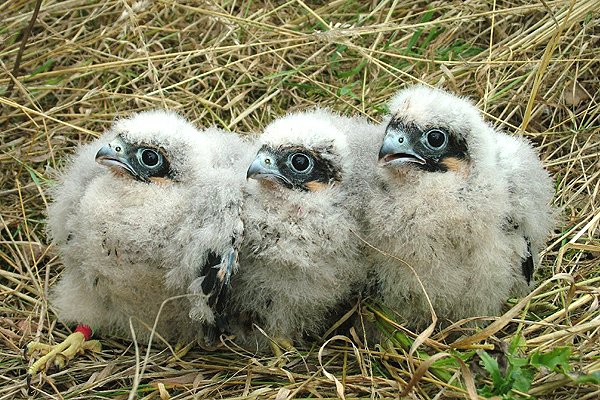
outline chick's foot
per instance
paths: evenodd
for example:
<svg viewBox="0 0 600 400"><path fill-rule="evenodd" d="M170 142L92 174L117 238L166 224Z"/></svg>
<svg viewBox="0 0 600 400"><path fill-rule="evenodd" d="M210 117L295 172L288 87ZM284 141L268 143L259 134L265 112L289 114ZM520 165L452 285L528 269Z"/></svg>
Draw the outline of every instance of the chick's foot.
<svg viewBox="0 0 600 400"><path fill-rule="evenodd" d="M97 340L89 340L92 331L87 325L79 325L77 329L62 342L55 345L50 345L38 342L32 342L27 345L24 350L25 357L30 354L36 351L43 355L27 369L27 383L29 387L32 378L37 373L45 369L49 362L54 361L55 368L59 370L63 368L67 363L77 355L81 355L86 351L101 352L101 343Z"/></svg>

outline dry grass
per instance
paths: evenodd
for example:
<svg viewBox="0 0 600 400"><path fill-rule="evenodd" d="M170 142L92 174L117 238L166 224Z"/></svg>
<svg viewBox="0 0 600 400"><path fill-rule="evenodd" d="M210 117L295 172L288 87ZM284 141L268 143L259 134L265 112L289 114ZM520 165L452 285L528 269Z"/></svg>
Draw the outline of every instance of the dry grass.
<svg viewBox="0 0 600 400"><path fill-rule="evenodd" d="M555 278L497 323L497 332L485 331L469 343L503 349L511 342L522 345L511 354L519 357L569 347L569 374L542 368L533 370L529 395L546 399L591 399L600 397L600 385L574 382L574 378L600 370L598 286L600 201L598 197L600 134L600 6L597 0L540 0L455 1L385 0L380 2L291 0L286 2L238 0L216 2L101 0L87 2L44 0L30 34L16 73L12 71L36 1L10 0L0 4L0 128L0 232L0 337L0 399L26 398L24 370L27 364L18 349L35 337L51 342L63 338L69 331L57 321L44 296L60 274L61 264L45 240L43 225L46 199L43 188L47 167L58 167L78 143L91 140L121 114L162 106L178 110L202 126L214 124L243 133L255 131L286 111L321 103L343 112L364 114L379 121L387 99L401 86L417 81L444 86L476 100L492 121L510 131L521 132L535 141L556 182L555 204L562 209L562 224L546 250L538 280ZM145 352L118 338L103 338L104 353L77 358L63 372L43 374L33 382L33 398L163 398L184 399L214 397L304 398L309 397L398 397L412 377L416 383L407 396L417 399L477 396L469 384L481 389L493 379L480 368L480 356L470 349L453 350L435 343L421 346L412 358L403 350L357 349L341 339L328 343L319 361L318 348L291 356L290 372L274 367L274 359L226 350L213 353L195 350L178 363L167 365L168 351L152 349L143 375L139 375ZM424 373L418 354L435 358L447 354L461 356L467 363L450 362ZM502 394L503 398L523 398L515 389ZM323 369L339 379L339 390Z"/></svg>

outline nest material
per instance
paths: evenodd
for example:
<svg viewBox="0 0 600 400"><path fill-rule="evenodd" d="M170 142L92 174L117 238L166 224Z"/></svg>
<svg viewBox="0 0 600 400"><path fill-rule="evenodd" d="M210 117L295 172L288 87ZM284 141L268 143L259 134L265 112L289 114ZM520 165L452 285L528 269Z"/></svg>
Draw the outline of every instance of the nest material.
<svg viewBox="0 0 600 400"><path fill-rule="evenodd" d="M551 278L529 302L510 301L498 332L484 333L465 349L451 351L430 342L411 355L396 342L396 350L356 348L341 339L289 356L289 370L277 368L274 359L233 348L211 352L194 350L179 362L168 364L169 350L151 349L148 354L124 339L103 337L104 353L76 358L63 372L44 374L33 382L35 398L129 398L220 398L385 397L397 397L412 379L411 398L475 397L473 390L493 386L493 377L481 368L484 356L473 353L476 347L503 349L506 354L531 361L531 354L569 348L569 372L535 367L528 394L545 398L568 399L596 398L600 392L593 380L580 379L600 369L596 355L599 351L598 268L600 258L598 181L599 131L600 12L597 0L505 1L393 1L369 2L256 1L188 2L103 0L88 2L44 1L30 29L36 2L7 1L0 5L0 76L1 260L0 280L2 359L0 366L0 399L25 398L24 362L19 348L34 338L54 343L69 334L48 305L46 295L63 268L54 248L48 246L44 232L45 184L52 184L49 169L60 167L77 146L98 136L116 117L159 106L177 110L201 126L217 125L244 134L255 132L282 113L321 104L344 113L361 114L380 121L387 101L398 88L418 81L444 87L475 100L495 125L533 139L556 182L555 205L561 209L562 224L546 248L537 277L541 283ZM454 377L446 381L434 368L424 372L425 357L443 357L451 353L467 360L463 369L454 364L441 368ZM502 398L521 398L525 395L513 386ZM364 315L377 318L389 327L399 327L374 311ZM521 343L512 354L506 343ZM15 66L22 45L23 55Z"/></svg>

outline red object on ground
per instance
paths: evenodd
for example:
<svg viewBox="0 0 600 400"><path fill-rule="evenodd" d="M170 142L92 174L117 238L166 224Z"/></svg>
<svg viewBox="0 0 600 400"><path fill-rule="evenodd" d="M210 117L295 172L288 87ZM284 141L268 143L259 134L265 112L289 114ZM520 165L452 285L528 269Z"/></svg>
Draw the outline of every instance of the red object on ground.
<svg viewBox="0 0 600 400"><path fill-rule="evenodd" d="M89 341L93 333L91 328L87 325L83 324L79 324L77 328L76 327L75 332L79 332L83 333L86 341Z"/></svg>

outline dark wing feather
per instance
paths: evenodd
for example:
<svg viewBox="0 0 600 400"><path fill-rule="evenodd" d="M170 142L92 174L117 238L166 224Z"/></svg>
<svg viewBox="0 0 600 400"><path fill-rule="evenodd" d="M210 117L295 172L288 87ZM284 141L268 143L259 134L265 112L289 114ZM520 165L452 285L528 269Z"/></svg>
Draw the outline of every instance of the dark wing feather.
<svg viewBox="0 0 600 400"><path fill-rule="evenodd" d="M207 259L202 269L201 274L204 278L201 284L203 294L208 295L212 295L214 289L217 284L217 274L219 270L219 266L221 263L221 258L217 256L215 252L211 251L208 255ZM211 304L209 299L209 305L212 309L213 304Z"/></svg>
<svg viewBox="0 0 600 400"><path fill-rule="evenodd" d="M201 285L202 293L208 297L207 302L209 307L213 310L215 315L217 328L222 332L226 331L228 325L227 320L226 308L228 303L230 290L229 287L231 276L237 268L239 250L243 237L243 222L241 219L241 206L238 206L238 212L239 226L231 231L231 245L226 248L220 256L214 251L210 251L201 272L202 280Z"/></svg>
<svg viewBox="0 0 600 400"><path fill-rule="evenodd" d="M527 258L522 261L522 272L526 279L528 284L530 284L532 280L534 271L534 265L533 258L531 252L531 246L530 241L526 238L525 238L527 242L527 248L528 254Z"/></svg>
<svg viewBox="0 0 600 400"><path fill-rule="evenodd" d="M214 311L215 315L217 329L221 332L227 331L228 327L228 317L225 312L229 297L229 284L234 264L237 260L237 251L231 247L228 253L220 257L215 253L211 251L208 256L205 264L202 269L203 279L201 285L202 293L208 297L208 305Z"/></svg>

